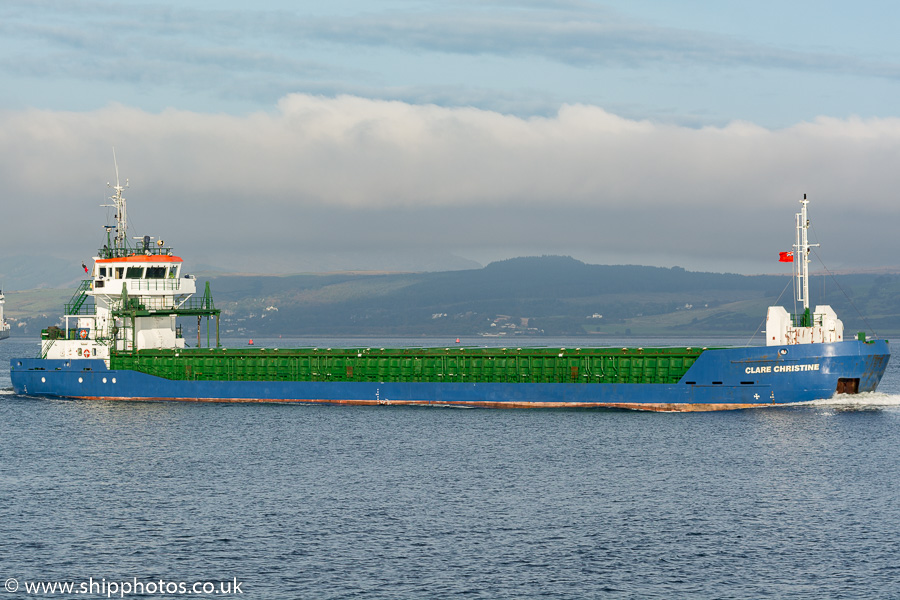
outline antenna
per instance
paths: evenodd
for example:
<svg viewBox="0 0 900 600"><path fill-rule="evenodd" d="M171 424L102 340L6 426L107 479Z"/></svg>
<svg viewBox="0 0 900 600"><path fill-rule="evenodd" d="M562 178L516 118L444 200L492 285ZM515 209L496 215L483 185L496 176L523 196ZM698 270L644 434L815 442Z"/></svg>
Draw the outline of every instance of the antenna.
<svg viewBox="0 0 900 600"><path fill-rule="evenodd" d="M809 220L807 214L808 199L805 193L801 202L801 212L796 214L796 242L794 246L794 271L797 284L797 300L803 303L804 313L804 319L803 326L811 326L808 322L809 306L809 253L811 247L818 247L820 244L809 244L808 239Z"/></svg>
<svg viewBox="0 0 900 600"><path fill-rule="evenodd" d="M100 205L106 207L113 207L116 211L116 233L114 246L117 248L126 248L127 220L126 200L123 196L123 190L129 187L129 183L127 178L124 186L120 185L119 174L115 149L113 146L113 153L116 176L116 185L112 186L108 181L107 185L115 190L114 196L109 197L113 204Z"/></svg>

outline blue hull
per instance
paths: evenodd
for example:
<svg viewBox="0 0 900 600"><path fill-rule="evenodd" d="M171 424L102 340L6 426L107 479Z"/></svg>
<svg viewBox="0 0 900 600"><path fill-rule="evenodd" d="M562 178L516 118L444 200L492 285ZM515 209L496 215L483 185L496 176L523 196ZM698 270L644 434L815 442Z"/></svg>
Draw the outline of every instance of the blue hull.
<svg viewBox="0 0 900 600"><path fill-rule="evenodd" d="M91 359L68 360L12 359L11 378L16 394L94 399L204 401L215 402L281 402L380 405L414 404L506 408L541 407L600 407L679 411L733 409L827 399L843 386L858 392L874 391L882 377L891 354L887 341L879 340L869 342L851 341L823 344L717 349L705 350L677 384L540 383L307 382L231 381L173 381L134 371L108 370L103 360Z"/></svg>

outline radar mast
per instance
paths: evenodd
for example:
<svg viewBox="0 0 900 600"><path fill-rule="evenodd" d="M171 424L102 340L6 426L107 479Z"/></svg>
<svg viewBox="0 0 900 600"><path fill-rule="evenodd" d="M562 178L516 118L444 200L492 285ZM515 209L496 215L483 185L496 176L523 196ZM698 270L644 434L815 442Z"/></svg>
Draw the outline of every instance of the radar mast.
<svg viewBox="0 0 900 600"><path fill-rule="evenodd" d="M819 244L809 244L808 238L809 220L807 214L808 201L805 193L801 202L801 210L796 215L796 241L794 247L794 270L796 286L797 301L802 303L803 311L801 326L811 327L809 307L809 256L810 248L819 246Z"/></svg>
<svg viewBox="0 0 900 600"><path fill-rule="evenodd" d="M127 178L124 186L120 185L119 174L116 156L114 147L113 152L116 177L116 181L115 186L108 182L107 185L115 191L113 196L108 197L112 204L100 205L106 207L113 207L116 212L116 232L114 244L114 248L121 249L126 248L127 232L127 215L126 200L123 195L123 192L129 185Z"/></svg>

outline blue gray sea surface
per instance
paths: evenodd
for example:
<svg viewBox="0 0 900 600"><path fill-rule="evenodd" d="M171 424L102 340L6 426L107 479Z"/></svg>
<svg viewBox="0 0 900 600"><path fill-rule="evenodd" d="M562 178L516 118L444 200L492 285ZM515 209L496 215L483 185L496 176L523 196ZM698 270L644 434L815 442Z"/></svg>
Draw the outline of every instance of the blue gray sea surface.
<svg viewBox="0 0 900 600"><path fill-rule="evenodd" d="M27 598L25 583L58 581L97 586L64 597L421 599L426 598L900 598L900 365L892 360L879 392L797 406L714 413L667 414L598 410L524 410L117 402L33 399L12 394L7 359L37 354L36 342L13 338L0 343L0 579L18 591L0 590L0 598ZM238 590L204 595L166 585L201 582L238 584ZM322 346L395 345L398 340L325 341ZM310 345L310 341L258 340L257 345ZM124 595L123 583L144 585L143 594ZM547 345L582 345L584 340L558 340ZM675 340L673 344L702 345L698 340Z"/></svg>

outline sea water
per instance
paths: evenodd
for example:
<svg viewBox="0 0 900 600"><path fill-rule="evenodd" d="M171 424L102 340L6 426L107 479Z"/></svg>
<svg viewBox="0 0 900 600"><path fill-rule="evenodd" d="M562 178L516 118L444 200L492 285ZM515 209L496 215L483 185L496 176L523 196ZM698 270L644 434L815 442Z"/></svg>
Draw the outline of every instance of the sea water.
<svg viewBox="0 0 900 600"><path fill-rule="evenodd" d="M879 392L795 406L727 412L674 414L597 410L525 410L115 402L33 399L11 393L7 359L37 354L37 343L14 338L0 342L0 583L0 599L33 597L286 598L900 598L900 457L900 365L891 362ZM389 346L398 340L316 341L301 345ZM298 345L297 341L263 340L268 347ZM585 340L553 340L549 345L580 346ZM676 340L674 345L709 345L705 341Z"/></svg>

